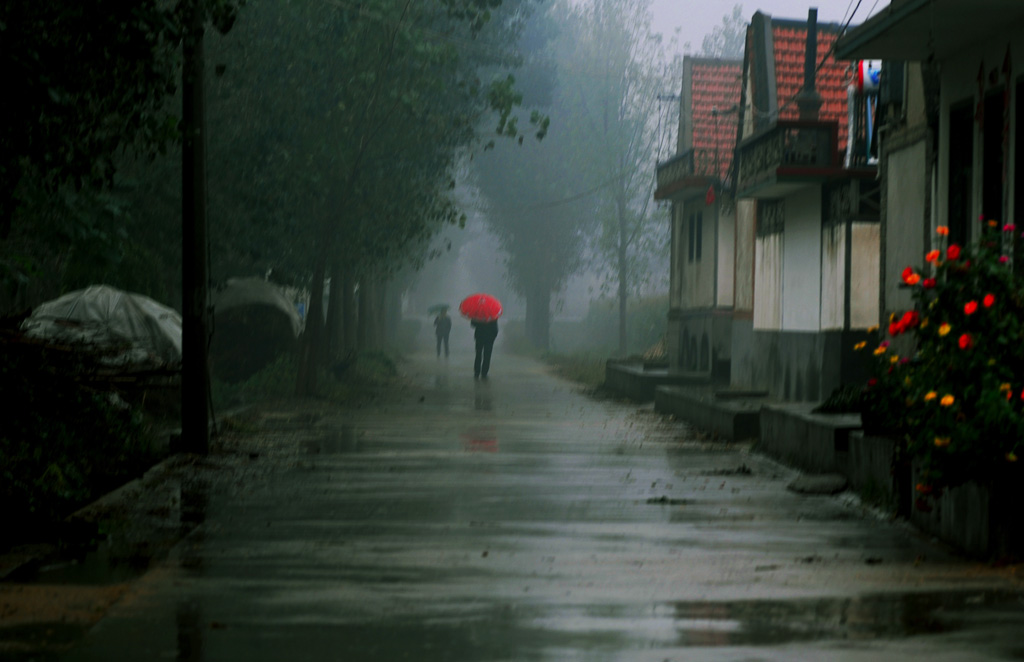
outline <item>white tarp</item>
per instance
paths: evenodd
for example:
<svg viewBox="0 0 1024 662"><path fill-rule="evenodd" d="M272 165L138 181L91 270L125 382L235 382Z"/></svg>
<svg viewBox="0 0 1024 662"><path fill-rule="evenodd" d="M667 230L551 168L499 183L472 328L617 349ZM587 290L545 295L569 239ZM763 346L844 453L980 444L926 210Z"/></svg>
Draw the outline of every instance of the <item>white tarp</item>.
<svg viewBox="0 0 1024 662"><path fill-rule="evenodd" d="M250 277L251 278L233 278L228 280L225 287L214 292L212 297L215 313L222 313L232 309L245 307L266 306L275 310L287 318L292 330L293 336L297 338L302 329L302 320L293 302L286 297L282 289L278 286L262 279Z"/></svg>
<svg viewBox="0 0 1024 662"><path fill-rule="evenodd" d="M72 292L40 305L22 324L22 329L27 336L60 343L89 345L106 353L104 363L115 365L178 368L181 362L182 317L178 312L143 295L126 292L104 285L96 285Z"/></svg>

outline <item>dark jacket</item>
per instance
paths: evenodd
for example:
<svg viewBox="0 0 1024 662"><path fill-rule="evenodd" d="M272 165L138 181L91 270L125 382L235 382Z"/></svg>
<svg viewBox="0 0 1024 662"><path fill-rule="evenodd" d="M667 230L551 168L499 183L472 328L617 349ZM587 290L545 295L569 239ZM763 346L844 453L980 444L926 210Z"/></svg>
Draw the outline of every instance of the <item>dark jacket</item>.
<svg viewBox="0 0 1024 662"><path fill-rule="evenodd" d="M445 316L439 316L434 319L435 332L437 336L448 336L451 329L452 323L451 317Z"/></svg>
<svg viewBox="0 0 1024 662"><path fill-rule="evenodd" d="M496 320L488 322L471 321L471 325L475 330L474 336L477 341L488 342L493 342L498 334L498 325Z"/></svg>

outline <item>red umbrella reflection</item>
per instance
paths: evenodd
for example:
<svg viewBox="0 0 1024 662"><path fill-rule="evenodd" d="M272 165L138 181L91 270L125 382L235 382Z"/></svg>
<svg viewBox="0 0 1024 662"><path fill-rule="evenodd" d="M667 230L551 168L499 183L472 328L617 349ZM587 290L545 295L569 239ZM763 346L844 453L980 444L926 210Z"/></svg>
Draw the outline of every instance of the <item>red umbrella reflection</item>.
<svg viewBox="0 0 1024 662"><path fill-rule="evenodd" d="M501 304L496 298L490 295L482 293L475 293L465 298L459 305L459 310L462 315L472 320L482 322L490 322L498 319L503 312Z"/></svg>

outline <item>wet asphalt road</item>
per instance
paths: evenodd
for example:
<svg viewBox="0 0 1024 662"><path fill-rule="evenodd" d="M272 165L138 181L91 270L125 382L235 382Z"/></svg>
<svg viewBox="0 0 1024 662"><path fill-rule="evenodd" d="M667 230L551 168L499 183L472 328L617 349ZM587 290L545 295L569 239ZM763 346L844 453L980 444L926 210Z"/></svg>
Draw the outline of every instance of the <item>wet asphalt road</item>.
<svg viewBox="0 0 1024 662"><path fill-rule="evenodd" d="M501 354L499 342L489 382L473 382L470 356L455 353L447 363L425 353L404 366L416 384L393 403L346 413L320 408L263 410L252 450L261 466L282 465L240 484L182 496L181 515L200 524L162 565L137 581L129 593L64 661L140 661L401 660L466 662L536 660L959 660L1024 659L1024 608L1007 573L958 559L903 526L881 519L844 498L799 496L784 489L794 473L746 449L704 440L683 425L628 404L590 400L531 361Z"/></svg>

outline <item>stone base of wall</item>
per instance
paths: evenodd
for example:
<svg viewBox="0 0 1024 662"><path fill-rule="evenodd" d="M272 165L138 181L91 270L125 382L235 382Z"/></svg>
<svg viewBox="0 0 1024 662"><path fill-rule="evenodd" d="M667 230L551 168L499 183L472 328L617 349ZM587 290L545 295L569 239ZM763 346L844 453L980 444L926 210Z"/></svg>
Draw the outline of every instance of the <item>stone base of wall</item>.
<svg viewBox="0 0 1024 662"><path fill-rule="evenodd" d="M888 438L868 435L858 429L849 432L849 442L845 474L852 488L866 501L894 512L900 509L899 489L906 489L906 483L899 484L893 472L893 465L896 445L894 441Z"/></svg>
<svg viewBox="0 0 1024 662"><path fill-rule="evenodd" d="M971 482L945 491L942 495L927 502L933 510L927 512L915 507L911 509L910 520L916 527L949 543L978 558L1024 558L1024 536L1020 524L1019 506L1024 495L1024 472L1019 470L999 477L997 481L987 485ZM918 480L917 467L911 467L912 478L907 488L913 490Z"/></svg>
<svg viewBox="0 0 1024 662"><path fill-rule="evenodd" d="M667 385L700 385L709 383L710 379L707 375L691 376L683 374L671 374L667 368L648 366L642 363L625 363L610 360L606 363L605 388L611 392L638 402L649 402L654 400L656 387Z"/></svg>
<svg viewBox="0 0 1024 662"><path fill-rule="evenodd" d="M761 435L758 450L785 463L805 471L820 473L836 472L846 474L848 461L850 432L860 429L860 418L859 414L845 415L824 415L811 413L816 404L805 403L768 404L761 409L760 418Z"/></svg>
<svg viewBox="0 0 1024 662"><path fill-rule="evenodd" d="M766 396L763 392L718 391L708 388L699 388L672 386L661 386L655 390L655 411L673 415L700 429L705 430L721 438L732 441L759 438L759 413Z"/></svg>

